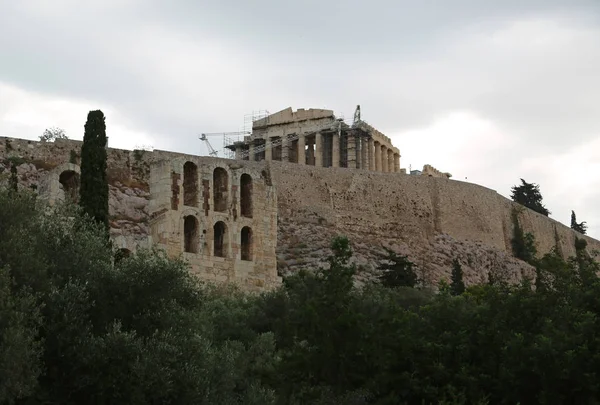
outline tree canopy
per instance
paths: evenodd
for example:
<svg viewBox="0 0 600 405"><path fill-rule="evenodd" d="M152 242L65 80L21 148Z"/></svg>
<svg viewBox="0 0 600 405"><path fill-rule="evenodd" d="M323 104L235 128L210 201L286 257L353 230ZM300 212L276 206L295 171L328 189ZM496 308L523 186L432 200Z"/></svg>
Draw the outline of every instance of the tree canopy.
<svg viewBox="0 0 600 405"><path fill-rule="evenodd" d="M528 183L523 179L521 179L521 185L516 185L511 188L511 196L512 200L543 215L547 216L552 213L542 204L542 196L538 185L534 183Z"/></svg>
<svg viewBox="0 0 600 405"><path fill-rule="evenodd" d="M69 139L66 134L65 130L61 128L55 127L50 127L52 128L47 128L39 138L41 142L52 142L57 139Z"/></svg>
<svg viewBox="0 0 600 405"><path fill-rule="evenodd" d="M15 404L271 404L380 404L591 404L600 402L600 382L596 376L600 366L600 282L598 265L585 250L585 243L578 243L576 256L565 260L554 251L534 261L539 278L511 285L501 281L458 288L462 280L460 262L454 261L453 289L416 285L412 275L406 280L407 259L397 256L387 263L403 277L390 277L393 282L384 285L377 279L357 283L350 240L342 236L332 239L332 252L321 267L287 276L280 288L260 294L245 294L234 287L203 284L190 274L186 263L155 250L143 250L117 260L105 238L105 229L74 204L49 208L28 191L0 190L0 339L0 403Z"/></svg>
<svg viewBox="0 0 600 405"><path fill-rule="evenodd" d="M586 234L587 229L587 225L585 221L578 223L576 217L576 215L574 211L572 211L571 216L571 228L576 231L582 234Z"/></svg>

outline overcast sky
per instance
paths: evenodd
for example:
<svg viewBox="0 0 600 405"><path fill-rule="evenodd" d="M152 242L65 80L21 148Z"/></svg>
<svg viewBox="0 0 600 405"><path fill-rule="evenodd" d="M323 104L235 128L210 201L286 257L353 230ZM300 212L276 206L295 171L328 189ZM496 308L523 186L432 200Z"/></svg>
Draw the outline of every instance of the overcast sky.
<svg viewBox="0 0 600 405"><path fill-rule="evenodd" d="M206 148L198 139L198 133L243 130L244 116L257 110L278 111L285 108L328 108L350 120L357 104L361 104L362 118L392 138L401 153L401 167L421 168L426 163L453 174L454 179L478 183L509 197L511 187L522 179L539 184L551 217L569 225L571 209L590 225L589 234L600 239L600 5L599 0L381 0L229 1L105 0L98 2L67 0L0 0L0 136L37 139L46 127L61 126L72 139L81 139L88 110L101 108L106 114L110 146L128 148L143 146L206 155ZM222 137L210 138L215 149L222 150Z"/></svg>

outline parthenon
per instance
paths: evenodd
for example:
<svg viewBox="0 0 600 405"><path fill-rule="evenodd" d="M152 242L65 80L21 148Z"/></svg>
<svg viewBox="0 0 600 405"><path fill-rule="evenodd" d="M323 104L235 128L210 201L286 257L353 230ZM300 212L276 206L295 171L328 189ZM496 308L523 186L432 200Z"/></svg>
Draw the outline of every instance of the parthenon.
<svg viewBox="0 0 600 405"><path fill-rule="evenodd" d="M300 109L293 111L291 107L253 122L251 135L245 137L243 141L238 141L226 147L235 152L235 159L258 161L265 160L275 160L322 167L343 167L382 172L400 172L400 150L392 145L390 138L360 119L360 107L358 107L351 125L336 117L332 110L320 109Z"/></svg>

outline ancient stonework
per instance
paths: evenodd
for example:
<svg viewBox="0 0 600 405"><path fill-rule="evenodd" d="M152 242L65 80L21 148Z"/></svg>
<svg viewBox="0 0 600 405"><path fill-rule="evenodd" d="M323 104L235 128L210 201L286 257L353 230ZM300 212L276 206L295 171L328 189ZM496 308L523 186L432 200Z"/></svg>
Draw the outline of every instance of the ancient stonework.
<svg viewBox="0 0 600 405"><path fill-rule="evenodd" d="M295 111L288 108L253 122L252 133L242 141L233 143L227 147L235 152L235 158L239 160L262 161L281 161L319 167L341 167L383 172L400 172L400 151L392 145L391 139L364 121L360 119L360 106L358 108L351 126L335 116L332 110L316 109L299 109Z"/></svg>
<svg viewBox="0 0 600 405"><path fill-rule="evenodd" d="M160 161L152 165L150 176L150 235L154 244L166 250L170 256L177 257L181 255L190 263L192 271L203 279L219 282L234 282L249 290L259 290L280 285L281 279L277 274L275 249L277 230L277 196L266 171L250 164L243 164L230 160L191 156Z"/></svg>
<svg viewBox="0 0 600 405"><path fill-rule="evenodd" d="M329 245L335 235L349 236L354 252L354 261L360 268L358 281L371 278L385 246L409 257L417 266L422 277L433 284L443 278L449 279L452 260L457 257L463 266L465 282L469 284L485 281L492 270L511 282L534 276L533 267L511 256L512 210L516 208L523 230L535 234L538 251L541 255L556 247L566 257L574 254L575 236L588 241L588 253L600 258L600 241L578 234L565 225L523 207L482 186L450 179L432 170L430 175L413 176L394 171L388 172L348 167L322 167L274 159L255 161L200 157L164 151L123 150L108 148L109 199L111 236L118 248L132 252L141 247L160 246L173 256L180 256L189 261L193 272L202 278L220 282L235 282L249 290L271 289L282 281L278 276L319 265L330 252ZM8 181L11 164L17 164L19 187L34 189L51 204L77 197L81 141L61 140L45 142L0 137L0 184Z"/></svg>

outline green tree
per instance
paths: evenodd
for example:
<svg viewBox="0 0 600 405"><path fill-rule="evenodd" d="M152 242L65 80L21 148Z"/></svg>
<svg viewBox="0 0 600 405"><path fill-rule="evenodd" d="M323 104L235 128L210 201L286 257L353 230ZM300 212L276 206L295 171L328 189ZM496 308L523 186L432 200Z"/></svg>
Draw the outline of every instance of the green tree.
<svg viewBox="0 0 600 405"><path fill-rule="evenodd" d="M458 259L454 257L452 264L453 265L452 269L450 289L453 295L458 295L462 294L465 290L465 285L463 281L463 272L462 267Z"/></svg>
<svg viewBox="0 0 600 405"><path fill-rule="evenodd" d="M104 114L99 110L89 112L85 126L85 131L81 153L81 177L80 196L79 203L83 209L83 211L103 226L108 232L109 226L109 211L108 200L109 196L107 174L107 150L106 152L107 143L105 119Z"/></svg>
<svg viewBox="0 0 600 405"><path fill-rule="evenodd" d="M541 214L547 216L551 213L542 203L542 196L538 185L534 183L528 183L523 179L521 179L521 185L516 185L511 188L511 196L512 200Z"/></svg>
<svg viewBox="0 0 600 405"><path fill-rule="evenodd" d="M525 233L522 228L518 219L518 211L514 208L512 212L513 230L513 237L511 240L513 255L517 258L531 264L534 264L537 252L534 235L531 233Z"/></svg>
<svg viewBox="0 0 600 405"><path fill-rule="evenodd" d="M571 229L572 229L580 233L585 235L586 234L587 226L586 222L584 221L580 223L577 222L575 213L572 209L571 220Z"/></svg>
<svg viewBox="0 0 600 405"><path fill-rule="evenodd" d="M396 254L395 252L385 246L384 248L387 254L383 259L378 268L381 273L378 278L384 286L392 288L395 287L415 287L418 281L418 277L414 268L414 264L405 256Z"/></svg>
<svg viewBox="0 0 600 405"><path fill-rule="evenodd" d="M9 185L10 189L16 192L18 191L18 183L17 166L13 163L12 162L10 169L10 173Z"/></svg>
<svg viewBox="0 0 600 405"><path fill-rule="evenodd" d="M10 275L9 267L0 268L0 404L13 404L17 400L32 394L37 387L37 380L41 372L41 345L38 339L38 331L41 323L39 305L36 301L36 297L28 290L15 291L13 287L14 281Z"/></svg>
<svg viewBox="0 0 600 405"><path fill-rule="evenodd" d="M271 368L275 358L272 334L225 335L218 326L246 319L249 312L239 314L235 307L243 308L242 302L226 306L227 300L205 291L183 261L169 259L159 251L141 251L114 264L112 248L107 244L104 228L84 214L80 207L72 205L47 207L27 190L16 194L0 190L0 285L0 400L22 397L23 403L54 403L69 404L92 403L128 404L170 403L243 404L272 404L274 392L262 384L261 379Z"/></svg>
<svg viewBox="0 0 600 405"><path fill-rule="evenodd" d="M41 142L52 142L57 139L68 139L68 138L64 130L60 128L56 127L53 127L46 129L42 135L39 138Z"/></svg>

